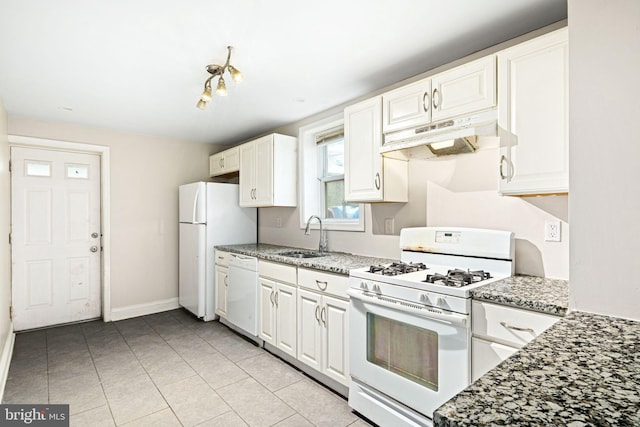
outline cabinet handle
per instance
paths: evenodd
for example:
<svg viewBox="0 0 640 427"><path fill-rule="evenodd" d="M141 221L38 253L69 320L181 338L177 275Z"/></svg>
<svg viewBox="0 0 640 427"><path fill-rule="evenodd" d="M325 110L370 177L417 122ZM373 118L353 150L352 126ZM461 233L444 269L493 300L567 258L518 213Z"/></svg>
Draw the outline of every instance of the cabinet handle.
<svg viewBox="0 0 640 427"><path fill-rule="evenodd" d="M320 313L320 316L321 320L325 327L326 327L327 323L326 322L325 315L326 307L323 307Z"/></svg>
<svg viewBox="0 0 640 427"><path fill-rule="evenodd" d="M223 168L224 162L223 164L223 160L221 157L219 160L219 167Z"/></svg>
<svg viewBox="0 0 640 427"><path fill-rule="evenodd" d="M318 323L320 323L320 318L318 313L319 307L320 306L316 305L315 312L315 316Z"/></svg>
<svg viewBox="0 0 640 427"><path fill-rule="evenodd" d="M502 322L501 320L500 325L508 329L525 332L535 333L535 331L531 328L526 328L514 326L510 325L503 321Z"/></svg>
<svg viewBox="0 0 640 427"><path fill-rule="evenodd" d="M424 112L427 112L429 108L429 93L428 91L424 93L422 102L423 104L423 108Z"/></svg>
<svg viewBox="0 0 640 427"><path fill-rule="evenodd" d="M506 176L504 174L503 169L503 165L506 160L506 159L505 155L502 155L500 159L499 168L500 177L502 180L506 179Z"/></svg>
<svg viewBox="0 0 640 427"><path fill-rule="evenodd" d="M224 283L227 288L228 286L228 275L225 275L224 279Z"/></svg>
<svg viewBox="0 0 640 427"><path fill-rule="evenodd" d="M272 306L275 305L274 298L274 291L271 291L270 295L270 299Z"/></svg>
<svg viewBox="0 0 640 427"><path fill-rule="evenodd" d="M380 174L378 173L376 173L374 181L374 184L377 190L380 190Z"/></svg>
<svg viewBox="0 0 640 427"><path fill-rule="evenodd" d="M320 281L316 279L316 281L315 279L316 284L320 290L324 291L327 289L328 283L327 281ZM324 286L320 285L323 284L324 284Z"/></svg>
<svg viewBox="0 0 640 427"><path fill-rule="evenodd" d="M275 305L277 309L278 306L278 298L279 292L275 291L277 292L274 292Z"/></svg>
<svg viewBox="0 0 640 427"><path fill-rule="evenodd" d="M433 104L433 108L436 109L438 108L438 104L440 103L439 94L439 92L437 88L436 87L433 91L432 100Z"/></svg>

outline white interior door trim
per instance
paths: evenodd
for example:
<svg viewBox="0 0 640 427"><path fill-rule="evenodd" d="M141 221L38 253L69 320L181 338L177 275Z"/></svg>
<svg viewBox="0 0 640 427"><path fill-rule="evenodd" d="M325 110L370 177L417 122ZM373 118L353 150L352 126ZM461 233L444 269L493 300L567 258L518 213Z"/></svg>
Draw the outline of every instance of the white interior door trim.
<svg viewBox="0 0 640 427"><path fill-rule="evenodd" d="M102 258L102 314L104 322L111 321L110 282L110 148L105 146L31 137L8 135L8 138L10 146L66 151L99 155L101 160L101 204L102 232L103 236L102 243L103 247Z"/></svg>

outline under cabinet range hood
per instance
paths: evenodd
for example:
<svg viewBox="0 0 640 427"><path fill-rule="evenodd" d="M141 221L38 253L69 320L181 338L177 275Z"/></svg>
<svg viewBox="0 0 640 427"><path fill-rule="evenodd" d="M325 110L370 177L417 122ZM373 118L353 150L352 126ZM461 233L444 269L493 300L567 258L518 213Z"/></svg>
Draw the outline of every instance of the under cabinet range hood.
<svg viewBox="0 0 640 427"><path fill-rule="evenodd" d="M497 137L497 112L496 109L468 116L446 120L418 127L387 133L383 137L383 144L380 150L381 154L387 157L403 159L414 158L427 158L474 152L478 149L481 139L487 137Z"/></svg>

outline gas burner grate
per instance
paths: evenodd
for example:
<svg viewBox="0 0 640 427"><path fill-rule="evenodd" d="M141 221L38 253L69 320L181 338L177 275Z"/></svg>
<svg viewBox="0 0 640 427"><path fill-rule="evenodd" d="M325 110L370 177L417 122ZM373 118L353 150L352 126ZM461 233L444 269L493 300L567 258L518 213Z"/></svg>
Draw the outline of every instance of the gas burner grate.
<svg viewBox="0 0 640 427"><path fill-rule="evenodd" d="M454 269L448 271L447 275L437 274L428 274L423 282L430 283L439 284L452 287L461 287L488 279L492 277L489 273L482 270L470 270Z"/></svg>
<svg viewBox="0 0 640 427"><path fill-rule="evenodd" d="M395 262L389 265L374 265L370 266L369 271L371 273L383 275L388 276L392 276L409 273L417 271L426 270L427 268L424 263L411 263Z"/></svg>

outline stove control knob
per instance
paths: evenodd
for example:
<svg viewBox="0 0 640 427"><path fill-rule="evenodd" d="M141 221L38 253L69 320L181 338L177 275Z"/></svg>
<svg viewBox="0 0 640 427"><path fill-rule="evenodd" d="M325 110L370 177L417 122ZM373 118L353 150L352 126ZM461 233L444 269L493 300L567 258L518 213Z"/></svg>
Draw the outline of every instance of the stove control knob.
<svg viewBox="0 0 640 427"><path fill-rule="evenodd" d="M361 289L366 291L368 290L368 286L366 282L365 281L361 281L360 286Z"/></svg>
<svg viewBox="0 0 640 427"><path fill-rule="evenodd" d="M420 302L427 304L430 302L427 294L421 294L419 300L420 298Z"/></svg>
<svg viewBox="0 0 640 427"><path fill-rule="evenodd" d="M437 297L435 304L438 306L442 306L446 305L446 300L442 297Z"/></svg>
<svg viewBox="0 0 640 427"><path fill-rule="evenodd" d="M377 293L381 293L381 289L379 285L375 284L373 286L373 291Z"/></svg>

